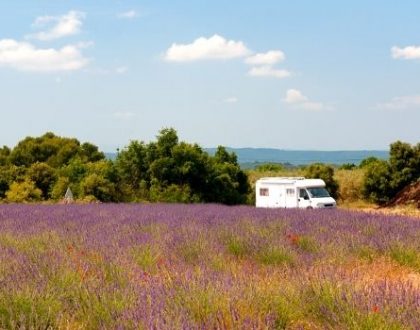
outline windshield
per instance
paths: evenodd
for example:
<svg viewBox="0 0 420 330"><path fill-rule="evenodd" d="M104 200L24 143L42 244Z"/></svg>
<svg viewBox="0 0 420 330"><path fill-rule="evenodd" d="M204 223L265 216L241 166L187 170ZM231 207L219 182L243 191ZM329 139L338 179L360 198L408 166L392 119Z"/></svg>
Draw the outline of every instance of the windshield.
<svg viewBox="0 0 420 330"><path fill-rule="evenodd" d="M307 188L307 189L309 193L312 198L317 198L330 197L329 193L328 192L325 188L321 187L315 187L313 188Z"/></svg>

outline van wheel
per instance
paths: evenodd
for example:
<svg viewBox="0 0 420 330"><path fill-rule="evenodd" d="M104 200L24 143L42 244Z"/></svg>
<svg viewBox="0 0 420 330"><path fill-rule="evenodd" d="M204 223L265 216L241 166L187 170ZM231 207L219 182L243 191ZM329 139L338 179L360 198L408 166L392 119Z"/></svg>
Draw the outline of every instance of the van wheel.
<svg viewBox="0 0 420 330"><path fill-rule="evenodd" d="M313 209L313 207L311 206L309 206L305 209Z"/></svg>

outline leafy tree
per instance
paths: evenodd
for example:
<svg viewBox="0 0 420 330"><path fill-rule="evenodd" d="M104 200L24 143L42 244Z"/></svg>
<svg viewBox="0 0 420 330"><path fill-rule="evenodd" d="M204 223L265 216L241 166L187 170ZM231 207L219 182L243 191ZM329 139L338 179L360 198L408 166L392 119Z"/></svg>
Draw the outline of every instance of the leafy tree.
<svg viewBox="0 0 420 330"><path fill-rule="evenodd" d="M9 162L9 158L11 151L7 146L2 146L4 147L0 148L0 166L4 166L8 164Z"/></svg>
<svg viewBox="0 0 420 330"><path fill-rule="evenodd" d="M374 202L381 204L387 202L392 198L402 189L407 185L420 179L420 143L414 146L400 141L396 141L390 145L390 156L389 161L373 160L366 166L367 170L364 177L363 189L363 193L366 198Z"/></svg>
<svg viewBox="0 0 420 330"><path fill-rule="evenodd" d="M42 196L42 191L35 186L34 181L26 180L22 182L13 182L10 187L6 194L7 201L12 202L18 203L25 202L32 202L41 200Z"/></svg>
<svg viewBox="0 0 420 330"><path fill-rule="evenodd" d="M219 146L215 154L213 161L212 171L209 180L209 188L206 190L207 194L205 200L209 202L215 202L227 204L242 204L247 202L247 195L250 190L250 187L247 176L240 168L237 162L237 156L233 153L228 153L224 147Z"/></svg>
<svg viewBox="0 0 420 330"><path fill-rule="evenodd" d="M420 176L420 143L416 146L412 146L409 144L398 141L391 144L390 149L390 156L389 160L390 170L392 174L391 186L394 193L396 193L410 183L417 180Z"/></svg>
<svg viewBox="0 0 420 330"><path fill-rule="evenodd" d="M29 167L36 162L43 162L54 168L59 168L69 163L74 157L79 157L85 162L101 160L105 157L103 153L99 152L97 147L89 143L84 143L82 146L77 139L60 137L49 132L39 137L27 137L18 143L18 144L11 152L9 157L12 164L19 166Z"/></svg>
<svg viewBox="0 0 420 330"><path fill-rule="evenodd" d="M339 168L339 169L346 170L352 170L356 168L357 166L353 163L346 163L342 164Z"/></svg>
<svg viewBox="0 0 420 330"><path fill-rule="evenodd" d="M331 196L336 199L338 198L338 189L339 187L337 182L334 177L334 168L328 165L320 163L315 163L310 165L306 168L304 172L304 176L308 178L318 178L323 179L325 183L328 190Z"/></svg>
<svg viewBox="0 0 420 330"><path fill-rule="evenodd" d="M161 130L160 131L157 137L157 150L160 156L163 157L170 157L172 152L172 150L178 143L178 138L176 130L172 128L165 128Z"/></svg>
<svg viewBox="0 0 420 330"><path fill-rule="evenodd" d="M15 166L10 164L6 166L0 166L0 199L2 199L6 197L6 193L9 189L10 185L14 182L20 182L24 180L25 178L26 172L24 168Z"/></svg>
<svg viewBox="0 0 420 330"><path fill-rule="evenodd" d="M359 165L359 168L364 168L368 166L372 163L379 161L380 161L377 157L371 156L372 157L368 157L362 160Z"/></svg>
<svg viewBox="0 0 420 330"><path fill-rule="evenodd" d="M200 201L198 196L194 195L191 191L190 187L187 185L181 185L171 184L166 186L162 186L155 180L153 180L150 189L150 200L153 202L179 203L185 203L198 202Z"/></svg>
<svg viewBox="0 0 420 330"><path fill-rule="evenodd" d="M59 177L52 188L51 193L51 198L55 200L60 200L64 198L67 188L69 188L70 187L72 191L76 198L78 197L75 193L79 192L78 191L77 189L74 189L74 185L71 184L69 178L67 177Z"/></svg>
<svg viewBox="0 0 420 330"><path fill-rule="evenodd" d="M80 156L84 162L95 162L100 161L105 159L105 154L99 150L97 146L87 142L84 142L80 147Z"/></svg>
<svg viewBox="0 0 420 330"><path fill-rule="evenodd" d="M114 201L115 193L114 187L112 183L103 176L95 173L91 173L82 180L80 184L81 189L82 193L82 196L94 196L98 200L104 202L109 202Z"/></svg>
<svg viewBox="0 0 420 330"><path fill-rule="evenodd" d="M370 163L368 166L364 167L366 171L364 176L362 192L365 198L373 202L378 203L384 203L388 201L393 195L393 190L391 185L392 177L392 172L390 166L388 162L384 160L379 160Z"/></svg>
<svg viewBox="0 0 420 330"><path fill-rule="evenodd" d="M57 177L56 174L56 170L49 166L48 164L44 163L37 162L37 163L32 164L27 173L29 180L33 182L37 188L41 190L43 199L48 199L50 196L50 191L55 182Z"/></svg>
<svg viewBox="0 0 420 330"><path fill-rule="evenodd" d="M149 181L149 155L148 155L150 147L146 146L143 142L135 141L131 141L129 145L124 149L118 153L115 163L116 170L117 170L122 182L126 184L130 187L132 192L134 192L138 190L142 181L145 182Z"/></svg>

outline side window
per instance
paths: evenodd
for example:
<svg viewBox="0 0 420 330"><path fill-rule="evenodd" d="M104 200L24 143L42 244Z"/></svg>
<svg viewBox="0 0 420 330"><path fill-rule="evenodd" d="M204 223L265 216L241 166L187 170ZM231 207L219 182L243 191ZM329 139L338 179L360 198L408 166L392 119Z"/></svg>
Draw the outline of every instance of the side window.
<svg viewBox="0 0 420 330"><path fill-rule="evenodd" d="M299 192L299 197L306 199L310 198L309 197L305 189L300 189Z"/></svg>
<svg viewBox="0 0 420 330"><path fill-rule="evenodd" d="M267 188L260 188L259 191L259 195L262 196L269 196L269 189Z"/></svg>
<svg viewBox="0 0 420 330"><path fill-rule="evenodd" d="M286 189L286 195L289 196L294 196L295 194L295 189L291 189L290 188Z"/></svg>

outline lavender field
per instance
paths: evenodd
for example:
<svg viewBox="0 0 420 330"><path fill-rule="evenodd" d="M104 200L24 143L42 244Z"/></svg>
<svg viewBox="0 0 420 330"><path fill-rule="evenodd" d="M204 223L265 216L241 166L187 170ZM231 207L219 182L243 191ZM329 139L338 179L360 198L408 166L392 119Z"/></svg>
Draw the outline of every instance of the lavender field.
<svg viewBox="0 0 420 330"><path fill-rule="evenodd" d="M11 329L292 329L420 329L420 221L415 219L336 210L267 210L250 207L228 207L216 205L0 205L0 328Z"/></svg>

